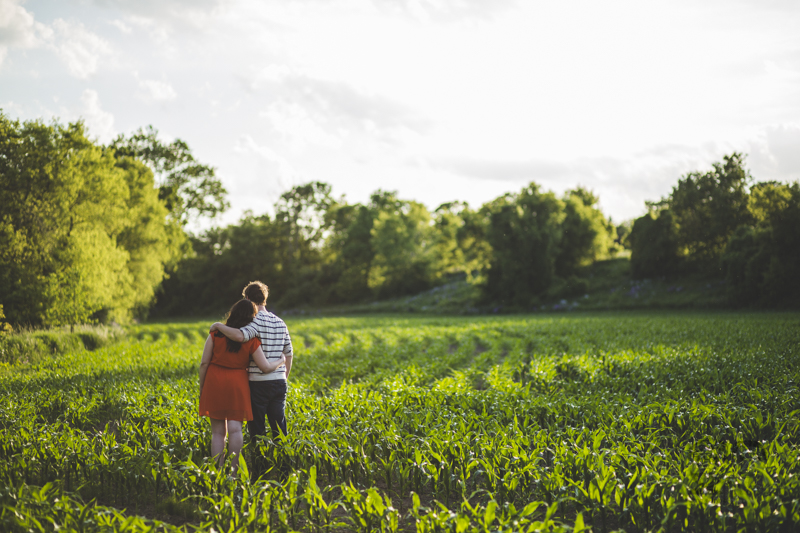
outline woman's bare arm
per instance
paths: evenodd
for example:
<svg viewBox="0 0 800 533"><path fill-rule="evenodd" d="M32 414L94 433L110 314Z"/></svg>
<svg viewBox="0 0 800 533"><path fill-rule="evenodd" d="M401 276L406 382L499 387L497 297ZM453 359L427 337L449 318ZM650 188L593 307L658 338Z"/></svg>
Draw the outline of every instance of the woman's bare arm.
<svg viewBox="0 0 800 533"><path fill-rule="evenodd" d="M204 383L206 375L207 370L212 358L213 352L213 340L210 334L205 343L202 357L199 369L199 391L201 394Z"/></svg>
<svg viewBox="0 0 800 533"><path fill-rule="evenodd" d="M274 363L268 362L260 346L253 352L252 356L253 360L259 368L263 373L270 373L277 369L280 365L284 364L286 360L285 356L282 355L280 360Z"/></svg>
<svg viewBox="0 0 800 533"><path fill-rule="evenodd" d="M245 342L244 333L238 328L233 328L226 325L218 322L213 324L210 328L210 332L218 331L230 339L236 342Z"/></svg>
<svg viewBox="0 0 800 533"><path fill-rule="evenodd" d="M293 355L285 356L284 354L284 356L286 360L285 364L286 366L286 379L288 380L289 375L291 370L293 359Z"/></svg>

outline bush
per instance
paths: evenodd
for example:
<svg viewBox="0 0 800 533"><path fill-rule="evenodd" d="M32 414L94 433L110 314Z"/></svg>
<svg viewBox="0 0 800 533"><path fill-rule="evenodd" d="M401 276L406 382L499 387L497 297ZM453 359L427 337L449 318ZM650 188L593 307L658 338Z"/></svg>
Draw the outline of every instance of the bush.
<svg viewBox="0 0 800 533"><path fill-rule="evenodd" d="M19 362L33 363L42 359L47 350L43 342L39 339L26 335L7 335L0 338L0 362L7 364L13 364Z"/></svg>
<svg viewBox="0 0 800 533"><path fill-rule="evenodd" d="M631 245L631 273L634 278L639 279L652 277L669 276L676 274L680 264L680 258L678 244L678 231L671 212L666 209L656 213L649 213L635 220L629 238Z"/></svg>
<svg viewBox="0 0 800 533"><path fill-rule="evenodd" d="M82 343L85 349L92 351L97 349L107 344L108 344L108 339L93 331L82 331L75 334Z"/></svg>
<svg viewBox="0 0 800 533"><path fill-rule="evenodd" d="M589 292L589 281L583 278L573 275L565 280L560 280L555 283L553 289L549 291L552 296L556 298L570 298L583 295Z"/></svg>
<svg viewBox="0 0 800 533"><path fill-rule="evenodd" d="M797 306L800 299L800 278L796 275L800 270L800 184L786 185L766 182L757 184L752 190L749 207L756 221L755 227L740 226L729 240L722 258L721 265L727 281L731 300L738 304L755 304L771 306Z"/></svg>
<svg viewBox="0 0 800 533"><path fill-rule="evenodd" d="M124 330L118 327L94 326L84 326L74 333L67 330L61 330L27 331L11 334L0 335L0 362L8 364L23 363L35 363L43 360L48 357L85 350L92 351L116 341L125 335Z"/></svg>

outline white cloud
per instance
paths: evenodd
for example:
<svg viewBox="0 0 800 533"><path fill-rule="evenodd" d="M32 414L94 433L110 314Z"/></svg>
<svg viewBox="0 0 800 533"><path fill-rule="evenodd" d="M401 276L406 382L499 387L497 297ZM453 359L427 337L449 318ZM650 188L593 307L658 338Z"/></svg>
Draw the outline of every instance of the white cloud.
<svg viewBox="0 0 800 533"><path fill-rule="evenodd" d="M289 161L268 147L259 145L250 135L242 135L237 142L233 149L236 154L246 154L251 153L257 155L262 160L271 164L276 172L280 189L287 189L293 186L297 181L297 173Z"/></svg>
<svg viewBox="0 0 800 533"><path fill-rule="evenodd" d="M95 137L103 143L107 143L111 141L115 134L114 127L114 117L112 113L102 110L98 94L95 90L87 89L83 91L81 98L82 110L82 116L88 128L90 137Z"/></svg>
<svg viewBox="0 0 800 533"><path fill-rule="evenodd" d="M446 22L477 18L481 19L491 17L497 13L502 12L518 3L514 0L494 0L490 1L482 0L373 0L377 7L388 10L392 13L403 13L422 22Z"/></svg>
<svg viewBox="0 0 800 533"><path fill-rule="evenodd" d="M42 39L51 35L52 31L44 25L35 21L33 15L24 8L19 0L0 0L0 64L1 66L10 48L32 48L41 44Z"/></svg>
<svg viewBox="0 0 800 533"><path fill-rule="evenodd" d="M18 117L22 116L24 112L23 106L13 101L8 101L5 103L0 105L0 109L7 114L11 111Z"/></svg>
<svg viewBox="0 0 800 533"><path fill-rule="evenodd" d="M317 145L332 148L339 147L345 132L326 128L327 125L311 115L304 107L296 103L288 102L276 102L271 104L261 114L279 134L283 136L290 146L297 151L309 145Z"/></svg>
<svg viewBox="0 0 800 533"><path fill-rule="evenodd" d="M131 34L133 30L131 27L121 20L116 19L109 21L109 24L113 25L123 33L126 34Z"/></svg>
<svg viewBox="0 0 800 533"><path fill-rule="evenodd" d="M144 92L140 94L145 101L152 102L158 102L171 101L177 99L177 94L171 85L166 82L154 80L141 80L138 85Z"/></svg>
<svg viewBox="0 0 800 533"><path fill-rule="evenodd" d="M736 151L735 147L712 144L698 147L690 146L668 145L653 148L624 158L608 157L582 157L569 160L530 159L524 160L483 160L476 158L465 158L422 162L433 168L452 173L457 176L476 178L482 181L506 182L520 188L534 181L545 189L560 193L577 186L588 187L600 196L602 208L618 221L641 215L645 209L644 200L657 200L667 195L682 176L689 172L710 170L712 162L721 160L722 156Z"/></svg>
<svg viewBox="0 0 800 533"><path fill-rule="evenodd" d="M318 78L300 72L287 66L271 64L256 75L244 80L247 91L268 94L272 102L261 114L271 125L296 150L311 145L338 149L344 141L352 139L394 145L403 144L407 138L420 134L430 128L431 123L404 105L383 96L362 91L347 83Z"/></svg>
<svg viewBox="0 0 800 533"><path fill-rule="evenodd" d="M164 45L169 39L169 31L165 26L154 19L137 15L132 15L127 18L127 22L133 27L145 30L154 42L160 45Z"/></svg>
<svg viewBox="0 0 800 533"><path fill-rule="evenodd" d="M782 124L766 127L761 137L751 143L748 150L749 156L748 161L752 169L753 177L759 181L773 180L786 181L793 181L800 180L800 124Z"/></svg>
<svg viewBox="0 0 800 533"><path fill-rule="evenodd" d="M79 22L69 22L62 19L56 19L52 25L55 32L55 41L53 46L59 56L67 67L71 75L80 79L86 79L97 71L101 58L111 55L111 48L108 42L97 35L89 31Z"/></svg>

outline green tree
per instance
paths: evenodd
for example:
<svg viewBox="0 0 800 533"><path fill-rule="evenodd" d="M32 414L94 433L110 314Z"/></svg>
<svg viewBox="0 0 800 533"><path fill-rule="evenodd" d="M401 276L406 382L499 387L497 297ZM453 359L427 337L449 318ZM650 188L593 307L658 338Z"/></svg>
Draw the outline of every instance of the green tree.
<svg viewBox="0 0 800 533"><path fill-rule="evenodd" d="M600 258L607 257L614 248L614 227L597 206L599 198L589 191L581 187L567 191L563 199L565 216L561 224L562 234L555 266L558 275L564 277L574 274L578 267L589 264Z"/></svg>
<svg viewBox="0 0 800 533"><path fill-rule="evenodd" d="M744 156L737 152L723 158L723 162L713 164L712 170L704 173L692 172L677 182L667 202L678 229L678 242L690 262L705 270L717 269L720 258L730 237L738 226L752 222L752 217L747 207L750 176L744 165Z"/></svg>
<svg viewBox="0 0 800 533"><path fill-rule="evenodd" d="M374 254L368 274L368 285L377 297L382 298L415 293L430 287L433 281L432 262L433 264L431 216L426 207L418 202L398 200L395 193L374 194L372 203L375 210L370 242Z"/></svg>
<svg viewBox="0 0 800 533"><path fill-rule="evenodd" d="M136 316L145 316L154 300L155 293L165 276L165 272L173 272L179 258L191 252L190 244L179 222L169 216L169 211L159 198L152 172L144 163L131 157L117 157L116 167L123 175L129 192L125 203L127 223L116 238L117 246L128 253L126 284L123 288L124 297L120 298L118 307L129 310Z"/></svg>
<svg viewBox="0 0 800 533"><path fill-rule="evenodd" d="M722 268L725 273L730 295L733 301L740 304L781 305L796 305L800 297L800 281L796 273L800 271L800 183L782 184L774 182L762 182L753 186L748 201L748 209L753 221L752 225L741 225L731 237L722 258Z"/></svg>
<svg viewBox="0 0 800 533"><path fill-rule="evenodd" d="M226 197L227 192L218 178L213 167L196 161L187 143L180 139L176 139L170 143L162 142L158 137L158 131L151 126L139 129L127 137L120 134L111 144L118 157L131 157L144 161L155 175L160 199L168 209L172 218L185 226L192 219L198 217L213 217L230 207Z"/></svg>
<svg viewBox="0 0 800 533"><path fill-rule="evenodd" d="M256 216L247 211L239 222L223 228L212 228L197 236L191 237L193 255L182 258L173 275L164 281L161 292L153 309L153 314L160 316L189 315L220 313L241 297L241 291L249 281L262 280L272 288L268 304L272 305L284 296L290 285L292 273L285 268L284 260L285 236L280 225L267 215Z"/></svg>
<svg viewBox="0 0 800 533"><path fill-rule="evenodd" d="M125 320L136 305L145 305L163 274L163 263L181 239L181 231L170 231L165 220L166 210L159 202L150 171L131 162L121 166L112 151L89 141L82 123L47 125L39 121L21 123L0 115L0 290L5 310L12 323L38 325L75 324L85 322L98 313L112 319ZM153 238L138 241L132 236L149 231ZM152 264L150 254L156 254L154 266L142 269L144 263ZM152 246L155 241L162 242L165 247Z"/></svg>
<svg viewBox="0 0 800 533"><path fill-rule="evenodd" d="M0 305L0 339L4 335L12 332L13 328L6 320L2 305Z"/></svg>
<svg viewBox="0 0 800 533"><path fill-rule="evenodd" d="M551 192L543 193L534 182L517 194L506 194L483 206L481 210L487 218L487 240L493 251L484 292L487 301L498 301L516 305L526 306L550 287L556 272L556 261L562 236L562 223L565 217L564 203Z"/></svg>
<svg viewBox="0 0 800 533"><path fill-rule="evenodd" d="M654 209L634 221L631 231L628 237L631 248L631 272L633 277L639 279L652 277L671 276L677 274L680 264L681 258L678 240L678 229L670 209Z"/></svg>
<svg viewBox="0 0 800 533"><path fill-rule="evenodd" d="M477 284L483 283L489 267L492 250L486 238L486 221L482 215L470 209L466 203L457 201L442 204L435 212L432 242L434 264L432 265L435 281L456 274L464 274L467 281Z"/></svg>
<svg viewBox="0 0 800 533"><path fill-rule="evenodd" d="M615 242L618 248L627 250L631 250L631 246L629 237L631 233L633 225L633 219L630 219L618 224L615 229Z"/></svg>
<svg viewBox="0 0 800 533"><path fill-rule="evenodd" d="M350 302L367 300L372 294L368 282L370 269L374 255L371 241L373 224L373 212L369 207L361 205L343 205L336 208L334 216L334 232L330 244L336 254L333 266L332 283L330 300L336 302Z"/></svg>

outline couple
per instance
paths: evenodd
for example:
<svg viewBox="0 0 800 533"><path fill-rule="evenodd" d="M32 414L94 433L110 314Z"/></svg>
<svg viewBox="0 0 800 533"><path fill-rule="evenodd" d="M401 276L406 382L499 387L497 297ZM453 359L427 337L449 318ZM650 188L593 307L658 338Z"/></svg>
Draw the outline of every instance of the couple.
<svg viewBox="0 0 800 533"><path fill-rule="evenodd" d="M235 460L243 445L242 422L247 419L250 438L266 435L265 415L269 421L273 439L277 439L280 432L286 434L285 404L288 378L292 366L293 352L289 332L284 322L265 308L269 287L258 281L248 283L243 292L244 299L237 302L228 313L226 323L214 323L205 344L199 371L200 398L199 403L199 414L210 418L212 431L211 454L218 458L219 464L223 464L226 433L228 438L228 450Z"/></svg>

